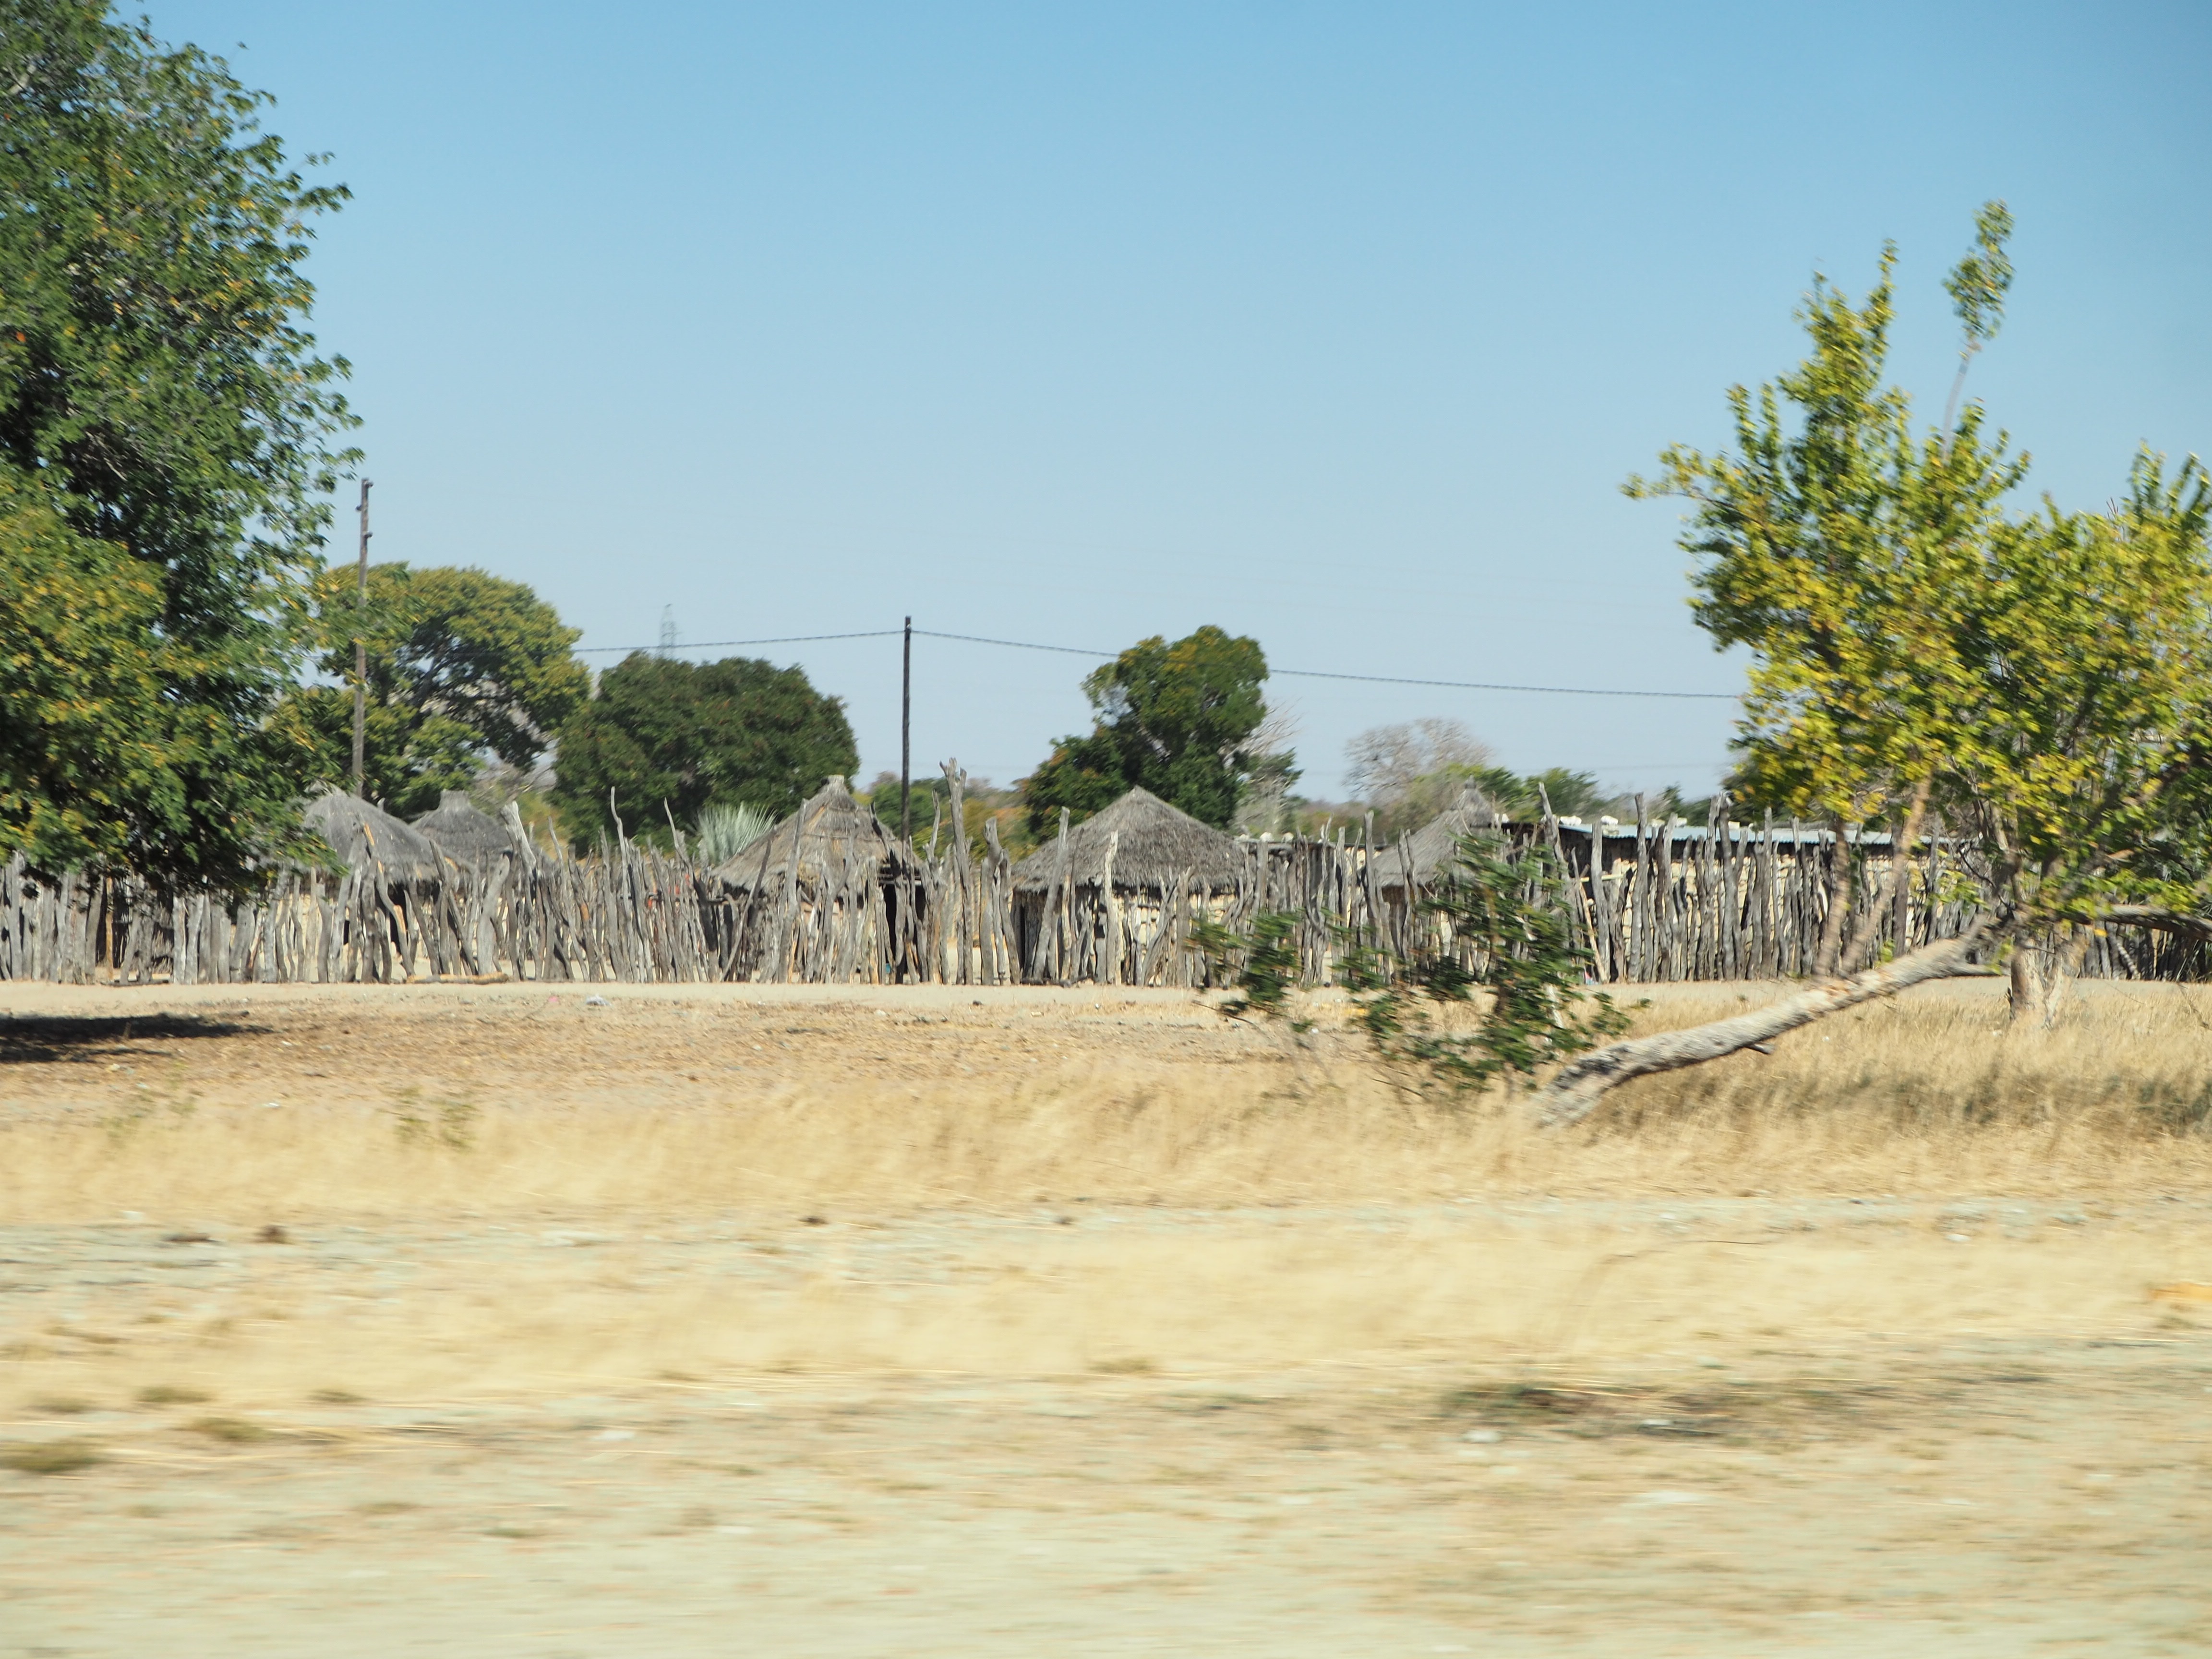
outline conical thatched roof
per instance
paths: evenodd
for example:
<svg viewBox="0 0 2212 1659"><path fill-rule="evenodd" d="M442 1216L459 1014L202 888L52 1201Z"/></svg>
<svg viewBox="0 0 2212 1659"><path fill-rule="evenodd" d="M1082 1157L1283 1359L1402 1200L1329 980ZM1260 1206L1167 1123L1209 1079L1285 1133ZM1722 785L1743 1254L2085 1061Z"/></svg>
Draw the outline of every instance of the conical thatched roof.
<svg viewBox="0 0 2212 1659"><path fill-rule="evenodd" d="M1502 820L1486 798L1472 789L1462 795L1457 804L1406 839L1402 858L1398 847L1377 848L1375 872L1378 884L1385 889L1402 886L1407 860L1410 860L1415 881L1424 884L1435 881L1457 858L1459 840L1468 834L1492 828Z"/></svg>
<svg viewBox="0 0 2212 1659"><path fill-rule="evenodd" d="M1113 886L1117 890L1158 888L1183 878L1200 887L1220 890L1235 886L1245 867L1245 856L1234 840L1139 787L1067 832L1068 878L1075 886L1103 882L1109 848L1113 854ZM1060 846L1057 836L1018 864L1012 875L1018 891L1046 892L1060 876Z"/></svg>
<svg viewBox="0 0 2212 1659"><path fill-rule="evenodd" d="M303 823L318 832L348 866L358 871L372 869L380 863L388 880L438 880L443 870L437 848L428 838L403 821L354 796L332 789L310 801L302 812Z"/></svg>
<svg viewBox="0 0 2212 1659"><path fill-rule="evenodd" d="M510 854L516 849L506 826L474 806L464 791L444 790L438 808L413 820L415 828L433 841L442 853L459 860L470 860Z"/></svg>
<svg viewBox="0 0 2212 1659"><path fill-rule="evenodd" d="M802 886L819 891L827 870L842 882L856 860L872 872L896 872L908 862L896 836L850 793L842 779L832 778L793 814L780 821L714 872L728 890L779 892L789 879L796 832L799 881Z"/></svg>

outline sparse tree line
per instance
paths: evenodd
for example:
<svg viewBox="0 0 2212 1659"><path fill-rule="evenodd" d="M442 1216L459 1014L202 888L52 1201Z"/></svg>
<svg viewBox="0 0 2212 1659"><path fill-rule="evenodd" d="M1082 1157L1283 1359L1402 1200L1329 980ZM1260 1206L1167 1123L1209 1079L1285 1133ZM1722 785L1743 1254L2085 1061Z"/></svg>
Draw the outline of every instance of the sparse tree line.
<svg viewBox="0 0 2212 1659"><path fill-rule="evenodd" d="M357 422L341 390L349 365L316 354L304 263L317 221L347 199L343 185L311 183L257 122L266 99L241 87L222 61L113 21L96 0L0 0L0 82L13 88L0 160L0 852L46 869L123 865L157 882L244 890L276 862L303 856L296 802L316 787L349 787L356 680L365 697L363 795L404 817L430 811L446 789L473 789L493 807L519 798L533 828L583 847L623 838L726 854L859 757L843 707L796 670L742 659L702 665L638 655L594 678L572 653L579 635L526 585L477 569L372 565L362 593L351 569L325 565L333 488L361 459L343 441ZM1365 810L1301 800L1287 729L1264 702L1265 659L1258 642L1204 627L1182 640L1145 640L1084 682L1097 716L1011 791L978 784L963 830L979 840L987 817L1017 852L1140 786L1217 828L1310 829ZM1388 835L1474 780L1510 806L1528 803L1465 732L1431 721L1417 735L1373 733L1357 769ZM1566 811L1591 792L1559 773L1551 793ZM943 835L941 782L923 823Z"/></svg>
<svg viewBox="0 0 2212 1659"><path fill-rule="evenodd" d="M740 659L699 665L638 654L594 678L572 654L577 635L525 586L477 570L374 566L365 599L323 557L334 489L357 465L343 360L317 354L304 262L318 221L348 195L295 167L223 61L113 20L101 0L0 0L0 856L46 869L125 868L167 888L247 891L280 865L320 857L299 823L302 793L349 778L355 641L366 647L367 793L404 814L462 787L525 800L541 830L586 847L603 839L731 850L859 758L843 707L796 670ZM2212 866L2212 574L2204 468L2143 452L2106 509L2013 506L2028 464L1964 390L1970 364L1997 334L2011 281L2009 214L1990 203L1948 286L1961 328L1959 373L1941 424L1916 427L1909 398L1887 380L1894 252L1859 302L1818 276L1801 310L1810 354L1771 385L1730 391L1731 448L1670 447L1631 495L1682 501L1696 617L1717 645L1751 657L1729 802L1913 845L1936 833L1986 899L1968 933L1882 960L1855 906L1829 903L1811 990L1723 1028L1588 1049L1550 1084L1557 1115L1575 1115L1616 1081L1753 1046L1819 1014L1994 958L2008 963L2018 1009L2042 1005L2070 929L2123 924L2204 938ZM1439 720L1364 733L1351 756L1356 803L1302 799L1288 722L1267 708L1260 644L1211 627L1137 643L1084 682L1095 716L1010 792L974 789L956 825L928 799L932 841L994 829L1014 853L1140 787L1214 827L1308 833L1371 812L1388 837L1471 795L1506 815L1624 813L1587 774L1507 772L1465 729ZM1670 793L1652 809L1701 819L1711 806Z"/></svg>

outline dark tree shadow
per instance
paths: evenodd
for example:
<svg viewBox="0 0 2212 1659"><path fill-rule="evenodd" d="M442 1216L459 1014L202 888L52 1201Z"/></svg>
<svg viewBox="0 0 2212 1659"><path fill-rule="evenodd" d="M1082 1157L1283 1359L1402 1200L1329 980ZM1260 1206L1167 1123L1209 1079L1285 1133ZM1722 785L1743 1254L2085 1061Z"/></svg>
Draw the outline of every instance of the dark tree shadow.
<svg viewBox="0 0 2212 1659"><path fill-rule="evenodd" d="M268 1034L270 1028L220 1019L167 1015L133 1017L76 1018L49 1016L0 1017L0 1066L61 1061L86 1061L144 1052L134 1045Z"/></svg>

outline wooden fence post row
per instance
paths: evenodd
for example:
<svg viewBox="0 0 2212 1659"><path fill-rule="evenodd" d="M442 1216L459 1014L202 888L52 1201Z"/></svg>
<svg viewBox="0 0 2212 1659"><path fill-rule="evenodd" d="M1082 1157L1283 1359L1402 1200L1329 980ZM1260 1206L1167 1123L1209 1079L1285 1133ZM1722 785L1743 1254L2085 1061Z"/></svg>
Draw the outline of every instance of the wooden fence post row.
<svg viewBox="0 0 2212 1659"><path fill-rule="evenodd" d="M1370 822L1354 835L1239 841L1243 862L1231 886L1201 885L1188 872L1139 884L1114 879L1117 841L1102 873L1078 880L1062 856L1042 889L1017 890L1012 860L989 824L980 855L957 834L939 837L938 854L892 872L860 848L829 851L803 869L795 842L761 848L761 872L780 854L787 866L776 878L733 888L697 864L631 843L584 859L543 852L444 862L438 881L397 881L378 866L340 874L286 868L254 897L233 902L207 892L161 893L127 872L32 872L19 855L0 867L0 980L82 983L395 982L499 978L548 981L1204 985L1209 967L1189 946L1201 919L1243 929L1264 913L1289 913L1303 981L1329 983L1346 938L1402 952L1441 921L1422 908L1428 890L1408 843L1378 841ZM1788 978L1812 972L1832 896L1844 893L1850 921L1869 913L1879 945L1896 951L1960 935L1979 904L1938 839L1909 849L1910 867L1883 906L1893 850L1884 836L1845 842L1798 823L1737 824L1723 817L1708 830L1650 821L1598 827L1548 819L1500 826L1510 841L1546 848L1565 872L1565 924L1601 982ZM2205 945L2164 934L2118 927L2079 931L2072 944L2086 977L2197 980L2212 969Z"/></svg>

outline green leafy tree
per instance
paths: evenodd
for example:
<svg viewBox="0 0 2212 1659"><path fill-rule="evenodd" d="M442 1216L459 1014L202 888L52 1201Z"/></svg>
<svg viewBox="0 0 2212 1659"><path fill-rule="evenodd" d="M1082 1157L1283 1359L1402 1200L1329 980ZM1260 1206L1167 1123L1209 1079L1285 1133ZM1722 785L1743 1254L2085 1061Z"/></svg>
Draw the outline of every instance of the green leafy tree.
<svg viewBox="0 0 2212 1659"><path fill-rule="evenodd" d="M1528 775L1520 781L1519 797L1529 808L1539 811L1547 799L1554 813L1589 817L1609 810L1615 799L1602 790L1593 775L1555 767Z"/></svg>
<svg viewBox="0 0 2212 1659"><path fill-rule="evenodd" d="M1895 891L1885 891L1847 936L1840 885L1823 941L1821 983L1782 1002L1716 1024L1616 1045L1569 1065L1552 1084L1547 1109L1554 1121L1579 1117L1619 1081L1733 1053L1841 1008L1950 974L2062 924L2129 913L2195 927L2203 892L2147 854L2203 834L2211 736L2201 665L2212 652L2212 555L2206 547L2208 479L2193 459L2170 478L2158 457L2139 457L2125 501L2106 514L2008 513L2002 499L2025 472L1972 403L1943 430L1915 432L1905 393L1882 382L1893 299L1887 252L1877 286L1861 307L1819 282L1802 312L1814 350L1799 369L1758 393L1732 392L1737 453L1716 456L1670 448L1656 481L1631 480L1630 494L1686 498L1697 617L1720 646L1746 646L1753 657L1737 741L1739 790L1751 800L1840 824L1885 824L1907 846L1937 818L1990 899L1965 934L1871 966L1872 927ZM2000 283L1955 275L1952 287L1969 347L1995 332ZM1985 210L1975 260L1987 270L1997 217Z"/></svg>
<svg viewBox="0 0 2212 1659"><path fill-rule="evenodd" d="M2003 301L2014 272L2006 246L2014 228L2012 215L2003 201L1990 201L1976 214L1976 246L1946 278L1945 284L1961 325L1960 366L1952 387L1942 422L1947 435L1953 430L1959 403L1972 360L1997 333L2002 325Z"/></svg>
<svg viewBox="0 0 2212 1659"><path fill-rule="evenodd" d="M1620 802L1601 790L1592 775L1556 767L1523 775L1500 766L1460 769L1446 775L1462 787L1471 786L1506 817L1523 820L1540 817L1547 800L1553 812L1563 816L1590 817L1610 811Z"/></svg>
<svg viewBox="0 0 2212 1659"><path fill-rule="evenodd" d="M88 0L0 0L0 84L9 90L0 131L0 465L8 471L18 557L36 544L48 584L82 579L90 595L138 596L71 624L80 646L118 669L131 657L165 684L134 736L168 751L159 765L122 766L91 796L48 797L73 770L58 763L9 772L0 790L17 803L3 833L49 857L124 854L162 878L241 886L252 881L256 858L293 838L290 805L308 750L276 708L298 659L292 638L329 510L326 495L353 456L329 445L353 421L336 388L344 362L319 358L304 325L313 292L301 270L314 218L340 205L343 187L307 185L256 120L265 97L243 88L222 61L190 46L170 48ZM150 617L141 583L94 544L136 561L155 587ZM39 752L19 732L10 753Z"/></svg>
<svg viewBox="0 0 2212 1659"><path fill-rule="evenodd" d="M1141 787L1204 823L1229 828L1237 809L1239 788L1253 766L1245 745L1267 717L1261 687L1268 672L1258 642L1208 625L1172 645L1159 635L1143 641L1085 678L1083 688L1097 715L1091 734L1059 739L1051 756L1023 786L1030 828L1040 839L1056 832L1062 807L1078 822L1102 810L1133 787Z"/></svg>
<svg viewBox="0 0 2212 1659"><path fill-rule="evenodd" d="M1297 984L1300 967L1297 935L1304 919L1295 912L1270 911L1255 915L1246 931L1203 917L1194 927L1190 946L1208 964L1209 980L1234 992L1218 1006L1225 1018L1240 1020L1250 1013L1286 1021L1293 1035L1303 1036L1311 1030L1312 1022L1292 1016L1290 995Z"/></svg>
<svg viewBox="0 0 2212 1659"><path fill-rule="evenodd" d="M927 777L911 777L908 782L906 811L914 821L917 840L927 836L933 813L941 815L951 798L951 781L941 775ZM886 770L878 774L863 793L876 817L896 831L900 828L902 817L900 778L896 773Z"/></svg>
<svg viewBox="0 0 2212 1659"><path fill-rule="evenodd" d="M1456 1094L1522 1083L1626 1030L1629 1018L1607 995L1583 990L1589 963L1571 943L1563 879L1547 850L1531 846L1515 854L1497 836L1477 834L1461 838L1453 863L1419 908L1434 925L1414 930L1413 950L1402 956L1355 939L1348 940L1340 977L1352 996L1360 1023L1378 1054ZM1474 1004L1472 1030L1440 1030L1436 1014L1455 1004Z"/></svg>
<svg viewBox="0 0 2212 1659"><path fill-rule="evenodd" d="M1412 947L1403 954L1352 931L1340 939L1340 981L1352 994L1358 1022L1377 1056L1418 1086L1464 1096L1501 1083L1513 1087L1626 1030L1629 1017L1606 995L1584 990L1589 960L1571 940L1564 879L1547 851L1534 847L1516 854L1494 833L1462 836L1443 878L1419 904L1425 925L1411 931ZM1312 1023L1294 1015L1291 994L1299 974L1297 914L1261 913L1243 931L1203 921L1194 928L1192 945L1208 963L1210 980L1233 991L1218 1008L1225 1017L1285 1022L1294 1036L1310 1032ZM1444 1029L1438 1016L1455 1007L1464 1013L1457 1030Z"/></svg>
<svg viewBox="0 0 2212 1659"><path fill-rule="evenodd" d="M968 777L964 780L962 816L970 854L980 858L988 850L987 824L996 823L1002 850L1017 860L1035 848L1018 788L996 788L988 778ZM909 779L908 806L916 851L928 858L953 845L951 827L944 821L949 815L951 793L950 780L941 774ZM896 834L902 828L898 775L886 769L865 788L862 797L877 817Z"/></svg>
<svg viewBox="0 0 2212 1659"><path fill-rule="evenodd" d="M589 672L571 653L580 631L563 625L554 610L523 584L466 568L413 568L398 562L370 567L366 605L356 603L357 574L349 568L328 570L315 582L313 628L321 672L349 684L303 687L292 696L300 718L315 735L315 776L335 785L349 782L351 761L353 639L363 637L368 668L365 752L365 793L404 817L433 809L443 789L468 787L491 759L526 773L545 751L554 732L584 704L589 691Z"/></svg>
<svg viewBox="0 0 2212 1659"><path fill-rule="evenodd" d="M199 757L187 750L194 737L194 711L172 709L165 694L179 653L159 629L163 596L160 570L115 545L77 534L44 500L0 469L0 860L20 853L36 866L52 869L125 860L166 836L190 834L189 790Z"/></svg>
<svg viewBox="0 0 2212 1659"><path fill-rule="evenodd" d="M560 730L554 799L565 830L578 843L618 834L665 846L670 842L670 819L689 834L709 804L754 805L776 817L790 813L832 775L849 775L858 763L857 748L841 700L815 691L802 671L740 658L698 665L639 653L603 675L597 692Z"/></svg>

